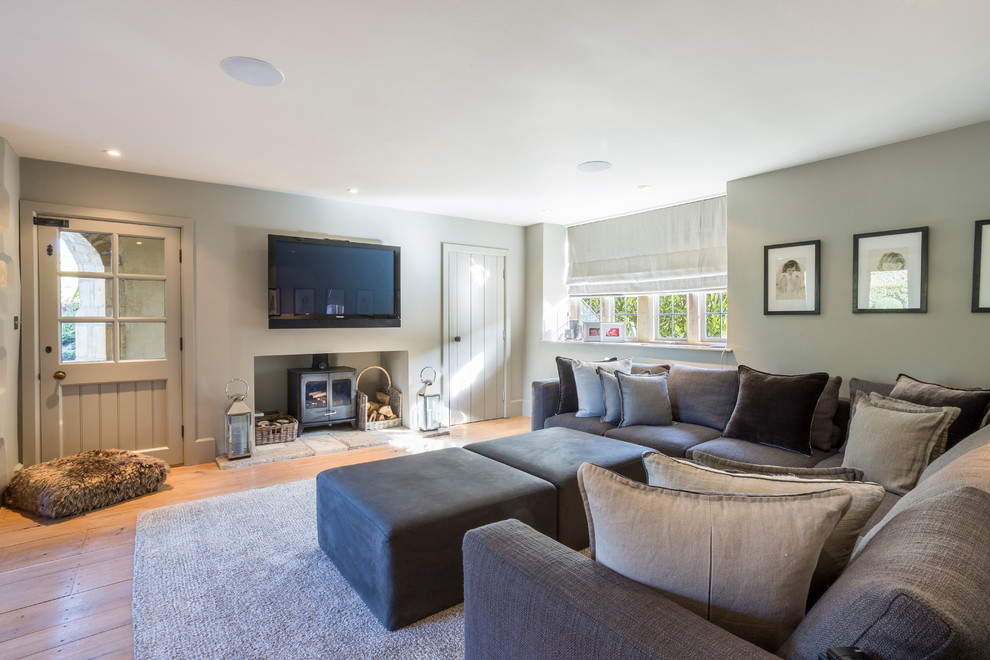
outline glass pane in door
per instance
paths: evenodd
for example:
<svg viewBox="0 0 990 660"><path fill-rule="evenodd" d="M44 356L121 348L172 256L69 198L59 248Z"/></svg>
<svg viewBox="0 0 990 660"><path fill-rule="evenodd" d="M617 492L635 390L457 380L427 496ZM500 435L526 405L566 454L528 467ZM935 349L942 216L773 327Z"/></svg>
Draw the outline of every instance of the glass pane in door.
<svg viewBox="0 0 990 660"><path fill-rule="evenodd" d="M120 263L119 272L130 274L165 275L165 239L156 238L123 236L118 237Z"/></svg>
<svg viewBox="0 0 990 660"><path fill-rule="evenodd" d="M119 282L119 316L124 317L165 317L165 298L166 286L164 281L131 280L121 278Z"/></svg>
<svg viewBox="0 0 990 660"><path fill-rule="evenodd" d="M61 272L111 273L112 255L112 235L107 233L74 232L63 230L59 233L58 265Z"/></svg>
<svg viewBox="0 0 990 660"><path fill-rule="evenodd" d="M120 322L121 360L164 359L166 355L166 340L165 323L138 323Z"/></svg>
<svg viewBox="0 0 990 660"><path fill-rule="evenodd" d="M334 379L332 382L332 406L334 407L351 404L352 395L351 388L351 383L349 379Z"/></svg>
<svg viewBox="0 0 990 660"><path fill-rule="evenodd" d="M61 330L61 362L65 363L86 362L104 362L113 360L112 323L68 323L62 322L60 326Z"/></svg>
<svg viewBox="0 0 990 660"><path fill-rule="evenodd" d="M305 383L305 397L304 404L306 409L311 409L318 408L325 409L327 406L327 382L324 378L319 380L310 380Z"/></svg>
<svg viewBox="0 0 990 660"><path fill-rule="evenodd" d="M59 279L60 309L59 316L64 317L113 317L112 280L95 277L79 277L60 274Z"/></svg>

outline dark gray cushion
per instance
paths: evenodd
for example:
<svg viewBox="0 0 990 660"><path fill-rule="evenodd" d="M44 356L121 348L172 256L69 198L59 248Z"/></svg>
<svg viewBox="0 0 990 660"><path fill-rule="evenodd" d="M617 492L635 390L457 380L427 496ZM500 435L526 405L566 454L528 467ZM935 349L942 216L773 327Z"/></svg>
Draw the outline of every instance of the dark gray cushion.
<svg viewBox="0 0 990 660"><path fill-rule="evenodd" d="M603 422L598 418L577 417L575 412L553 415L547 419L544 428L555 428L560 427L573 429L597 435L605 435L607 431L615 428L614 425Z"/></svg>
<svg viewBox="0 0 990 660"><path fill-rule="evenodd" d="M738 375L736 370L704 368L675 364L671 368L668 380L668 391L671 402L673 417L675 421L706 426L722 430L728 422L734 409L738 392Z"/></svg>
<svg viewBox="0 0 990 660"><path fill-rule="evenodd" d="M822 372L796 375L769 374L740 364L738 399L731 417L723 432L724 437L746 440L811 456L812 452L810 441L811 424L817 404L829 379L828 374Z"/></svg>
<svg viewBox="0 0 990 660"><path fill-rule="evenodd" d="M815 407L811 428L810 437L811 446L823 451L830 451L833 447L833 438L840 432L833 422L839 403L839 392L842 381L841 376L831 376L828 381Z"/></svg>
<svg viewBox="0 0 990 660"><path fill-rule="evenodd" d="M836 479L848 481L863 481L863 471L855 467L832 466L825 466L822 461L813 467L805 468L758 464L737 461L720 457L701 451L692 451L692 460L702 465L727 472L772 475L781 475L811 479Z"/></svg>
<svg viewBox="0 0 990 660"><path fill-rule="evenodd" d="M578 408L578 402L576 385L573 372L573 361L569 358L558 356L555 359L558 372L559 388L559 400L555 414L570 413L576 412Z"/></svg>
<svg viewBox="0 0 990 660"><path fill-rule="evenodd" d="M768 465L795 467L813 467L829 455L814 448L810 457L799 453L770 446L732 438L721 437L697 445L688 452L688 458L692 458L695 451L703 452L736 461Z"/></svg>
<svg viewBox="0 0 990 660"><path fill-rule="evenodd" d="M978 429L985 423L990 407L990 389L966 389L950 387L921 381L904 374L900 374L890 394L891 397L927 406L941 407L950 406L959 408L961 412L949 429L947 448L951 447Z"/></svg>
<svg viewBox="0 0 990 660"><path fill-rule="evenodd" d="M600 418L602 422L614 425L619 425L622 415L622 405L617 378L615 373L604 370L599 370L599 376L602 388L604 404L604 413Z"/></svg>
<svg viewBox="0 0 990 660"><path fill-rule="evenodd" d="M636 425L661 425L668 426L673 423L667 384L668 374L652 375L629 375L617 372L615 375L620 402L620 418L618 426L625 427Z"/></svg>
<svg viewBox="0 0 990 660"><path fill-rule="evenodd" d="M683 457L693 447L719 436L720 431L711 427L685 423L675 423L669 426L633 426L611 429L605 432L605 436L653 449L674 457Z"/></svg>
<svg viewBox="0 0 990 660"><path fill-rule="evenodd" d="M583 462L590 462L640 482L645 482L646 474L642 459L643 448L620 441L562 428L554 428L465 445L466 449L545 480L553 484L557 490L557 540L574 549L589 547L589 527L577 480L578 469Z"/></svg>
<svg viewBox="0 0 990 660"><path fill-rule="evenodd" d="M670 365L661 363L639 363L633 362L630 374L635 374L658 375L670 372Z"/></svg>
<svg viewBox="0 0 990 660"><path fill-rule="evenodd" d="M990 644L990 627L986 622L990 607L990 493L966 486L942 493L901 514L881 528L859 556L855 557L834 585L818 601L777 655L794 658L815 658L821 650L835 646L857 646L873 658L923 658L930 660L986 657Z"/></svg>

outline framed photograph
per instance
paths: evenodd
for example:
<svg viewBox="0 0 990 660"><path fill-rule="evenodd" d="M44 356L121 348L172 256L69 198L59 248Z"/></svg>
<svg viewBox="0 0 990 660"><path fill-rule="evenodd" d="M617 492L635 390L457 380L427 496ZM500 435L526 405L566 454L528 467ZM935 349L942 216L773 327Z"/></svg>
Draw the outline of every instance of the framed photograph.
<svg viewBox="0 0 990 660"><path fill-rule="evenodd" d="M974 256L973 293L972 312L990 312L990 229L986 229L990 224L990 220L976 221ZM985 263L982 258L984 255L988 256Z"/></svg>
<svg viewBox="0 0 990 660"><path fill-rule="evenodd" d="M314 289L308 288L296 288L294 291L294 303L295 301L294 312L297 315L310 315L314 313L314 305L315 301L314 294Z"/></svg>
<svg viewBox="0 0 990 660"><path fill-rule="evenodd" d="M601 342L601 331L602 323L598 322L583 322L583 341L588 342Z"/></svg>
<svg viewBox="0 0 990 660"><path fill-rule="evenodd" d="M600 327L601 342L625 342L625 323L619 322L601 322Z"/></svg>
<svg viewBox="0 0 990 660"><path fill-rule="evenodd" d="M927 294L928 226L909 229L859 234L853 236L853 313L925 313L927 309Z"/></svg>
<svg viewBox="0 0 990 660"><path fill-rule="evenodd" d="M764 246L764 315L797 314L820 314L820 266L821 240Z"/></svg>
<svg viewBox="0 0 990 660"><path fill-rule="evenodd" d="M280 315L279 289L268 289L268 312L269 316Z"/></svg>

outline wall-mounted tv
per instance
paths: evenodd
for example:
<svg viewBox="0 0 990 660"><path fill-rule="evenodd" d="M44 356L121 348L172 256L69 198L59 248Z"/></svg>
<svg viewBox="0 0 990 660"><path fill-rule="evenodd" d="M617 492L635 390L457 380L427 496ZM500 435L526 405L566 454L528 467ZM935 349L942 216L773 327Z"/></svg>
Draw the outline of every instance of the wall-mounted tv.
<svg viewBox="0 0 990 660"><path fill-rule="evenodd" d="M401 323L400 304L400 247L337 240L275 235L269 235L268 301L269 328L362 327L399 327Z"/></svg>

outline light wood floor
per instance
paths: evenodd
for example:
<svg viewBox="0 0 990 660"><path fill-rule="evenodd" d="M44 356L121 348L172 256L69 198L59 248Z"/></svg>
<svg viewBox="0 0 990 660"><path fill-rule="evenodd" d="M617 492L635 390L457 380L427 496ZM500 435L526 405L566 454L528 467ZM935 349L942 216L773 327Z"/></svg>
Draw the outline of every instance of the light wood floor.
<svg viewBox="0 0 990 660"><path fill-rule="evenodd" d="M40 519L6 508L0 509L0 658L133 658L131 617L133 558L136 521L139 512L178 503L310 478L330 467L395 457L408 452L389 446L382 446L221 471L213 464L174 468L162 490L134 500L59 521ZM446 440L430 446L453 446L530 431L528 416L455 426Z"/></svg>

